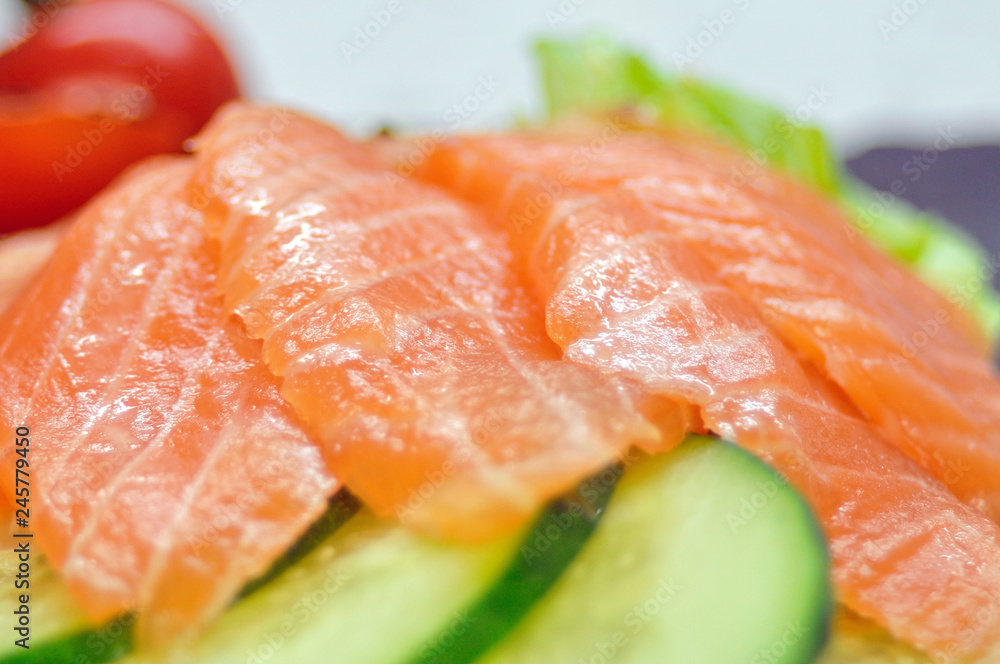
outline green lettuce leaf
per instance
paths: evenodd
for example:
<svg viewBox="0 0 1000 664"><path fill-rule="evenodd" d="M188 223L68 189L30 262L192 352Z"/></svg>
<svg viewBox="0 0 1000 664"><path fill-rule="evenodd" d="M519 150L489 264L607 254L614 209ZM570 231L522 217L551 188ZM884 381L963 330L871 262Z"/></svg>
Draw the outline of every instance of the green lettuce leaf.
<svg viewBox="0 0 1000 664"><path fill-rule="evenodd" d="M574 41L543 40L536 49L550 117L617 110L627 105L663 124L705 133L747 152L751 157L783 171L836 198L844 207L860 232L881 249L909 266L918 276L963 307L978 321L993 343L1000 333L1000 297L990 282L984 283L980 273L992 272L992 263L981 244L945 219L920 211L898 198L887 205L877 192L845 172L822 131L772 106L712 84L684 76L668 76L656 70L645 58L607 39L592 37Z"/></svg>

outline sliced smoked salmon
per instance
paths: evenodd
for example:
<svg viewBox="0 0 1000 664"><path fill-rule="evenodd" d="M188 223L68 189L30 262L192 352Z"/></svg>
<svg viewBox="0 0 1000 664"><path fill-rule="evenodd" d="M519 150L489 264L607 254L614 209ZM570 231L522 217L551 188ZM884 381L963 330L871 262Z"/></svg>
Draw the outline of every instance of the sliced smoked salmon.
<svg viewBox="0 0 1000 664"><path fill-rule="evenodd" d="M282 394L323 445L330 469L373 510L443 536L467 540L482 538L523 523L544 502L610 462L632 445L655 450L675 445L689 426L687 410L662 399L637 403L631 386L614 383L597 372L560 361L560 349L545 336L542 313L516 275L505 240L476 212L429 186L402 180L380 166L369 147L353 143L325 125L287 111L236 104L219 115L196 142L199 165L191 200L205 205L212 232L221 240L220 284L227 308L241 319L251 337L262 340L264 361L282 381Z"/></svg>
<svg viewBox="0 0 1000 664"><path fill-rule="evenodd" d="M65 224L58 224L39 229L32 229L11 234L0 238L0 316L27 286L42 268L47 261L65 230ZM0 542L12 541L10 537L13 527L14 512L4 496L0 494Z"/></svg>
<svg viewBox="0 0 1000 664"><path fill-rule="evenodd" d="M542 174L545 189L513 216L516 240L543 253L551 243L544 220L534 220L554 186L592 192L616 192L626 203L657 218L659 227L698 250L725 283L752 301L771 327L839 384L886 438L944 482L958 496L1000 520L1000 383L983 349L981 335L954 305L864 242L831 204L787 179L764 172L741 189L730 183L739 159L729 152L683 136L674 140L646 133L624 134L598 154L574 139L555 140L527 135L478 139L476 149L484 162L495 157L514 170ZM435 170L457 169L454 177L471 178L446 148L433 158ZM505 196L510 192L491 186L493 174L486 171L478 183L468 183L477 196ZM556 274L540 274L542 257L531 259L536 280L555 279Z"/></svg>
<svg viewBox="0 0 1000 664"><path fill-rule="evenodd" d="M956 498L945 486L884 439L825 374L826 366L806 363L770 325L752 294L730 282L720 260L706 257L740 241L768 256L776 239L818 287L826 269L835 284L847 279L829 251L812 254L816 245L791 242L814 231L789 227L784 235L773 233L765 215L754 216L753 201L719 194L728 181L683 150L675 158L669 146L649 147L649 138L621 137L597 152L587 140L535 136L472 136L445 141L425 163L419 174L484 207L503 226L546 306L547 328L569 361L642 383L653 393L697 405L708 428L749 448L782 470L808 497L828 533L839 596L846 605L888 627L896 635L937 655L995 661L1000 654L1000 615L996 610L1000 577L1000 528L983 514ZM941 333L967 359L979 352L959 329ZM911 319L896 306L885 315L873 304L864 310L873 322ZM740 224L743 233L719 231L718 247L702 239L714 229ZM849 308L853 290L845 283L841 309ZM953 439L932 447L954 456ZM665 222L668 211L687 220L684 225ZM993 449L985 448L975 454L991 464ZM898 376L891 389L910 390ZM841 325L836 334L847 335L851 328Z"/></svg>
<svg viewBox="0 0 1000 664"><path fill-rule="evenodd" d="M151 162L132 172L82 210L46 267L0 321L0 420L5 430L0 456L7 500L13 500L14 428L30 428L31 532L95 623L129 610L139 611L138 630L141 642L164 641L219 614L247 581L266 570L325 508L327 496L337 487L318 451L279 396L275 381L259 359L259 345L235 333L240 329L226 322L215 291L216 251L205 235L201 216L181 197L193 166L187 158Z"/></svg>

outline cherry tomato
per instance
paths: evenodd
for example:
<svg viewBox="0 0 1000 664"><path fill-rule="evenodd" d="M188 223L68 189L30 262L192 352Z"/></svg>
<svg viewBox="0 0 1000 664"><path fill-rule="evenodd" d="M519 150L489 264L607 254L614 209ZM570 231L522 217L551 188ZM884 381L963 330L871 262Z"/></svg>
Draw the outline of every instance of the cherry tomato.
<svg viewBox="0 0 1000 664"><path fill-rule="evenodd" d="M226 54L211 33L187 12L163 0L90 0L58 8L27 40L0 56L0 231L42 224L62 216L82 204L129 164L151 154L182 149L183 141L198 131L219 105L240 95L237 80Z"/></svg>

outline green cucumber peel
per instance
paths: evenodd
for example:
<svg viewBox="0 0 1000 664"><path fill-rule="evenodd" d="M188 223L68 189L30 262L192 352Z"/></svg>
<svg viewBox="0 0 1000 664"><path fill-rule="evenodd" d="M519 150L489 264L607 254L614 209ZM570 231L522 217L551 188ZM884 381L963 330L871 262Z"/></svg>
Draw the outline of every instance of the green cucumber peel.
<svg viewBox="0 0 1000 664"><path fill-rule="evenodd" d="M528 530L513 561L474 607L425 646L411 664L472 664L504 635L514 629L524 616L560 577L589 539L597 526L625 465L620 462L580 484L574 491L549 504Z"/></svg>
<svg viewBox="0 0 1000 664"><path fill-rule="evenodd" d="M552 662L591 664L730 663L811 664L823 649L829 635L833 598L826 540L806 500L771 467L746 450L715 438L692 434L677 450L638 461L621 480L595 533L559 580L509 635L477 664L548 664Z"/></svg>
<svg viewBox="0 0 1000 664"><path fill-rule="evenodd" d="M107 664L123 658L133 650L134 614L124 614L99 627L90 627L52 570L47 570L43 590L46 598L53 596L50 602L59 604L51 617L43 616L43 620L52 620L57 626L60 621L70 630L53 638L34 639L37 645L0 655L0 664ZM349 520L360 508L360 502L346 491L341 491L330 498L327 509L306 531L286 553L274 563L266 573L248 583L233 601L239 601L267 585L306 556Z"/></svg>

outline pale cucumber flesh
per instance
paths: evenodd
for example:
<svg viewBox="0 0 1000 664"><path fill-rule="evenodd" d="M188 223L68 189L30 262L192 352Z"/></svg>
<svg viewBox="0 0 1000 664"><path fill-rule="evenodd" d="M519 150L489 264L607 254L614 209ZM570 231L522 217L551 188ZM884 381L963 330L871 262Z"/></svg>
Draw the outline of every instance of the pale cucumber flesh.
<svg viewBox="0 0 1000 664"><path fill-rule="evenodd" d="M767 466L740 448L705 437L692 437L675 452L639 462L625 474L598 529L565 574L510 635L480 661L484 664L604 664L612 661L616 664L804 664L814 661L825 642L832 605L825 543L812 514L799 495Z"/></svg>

